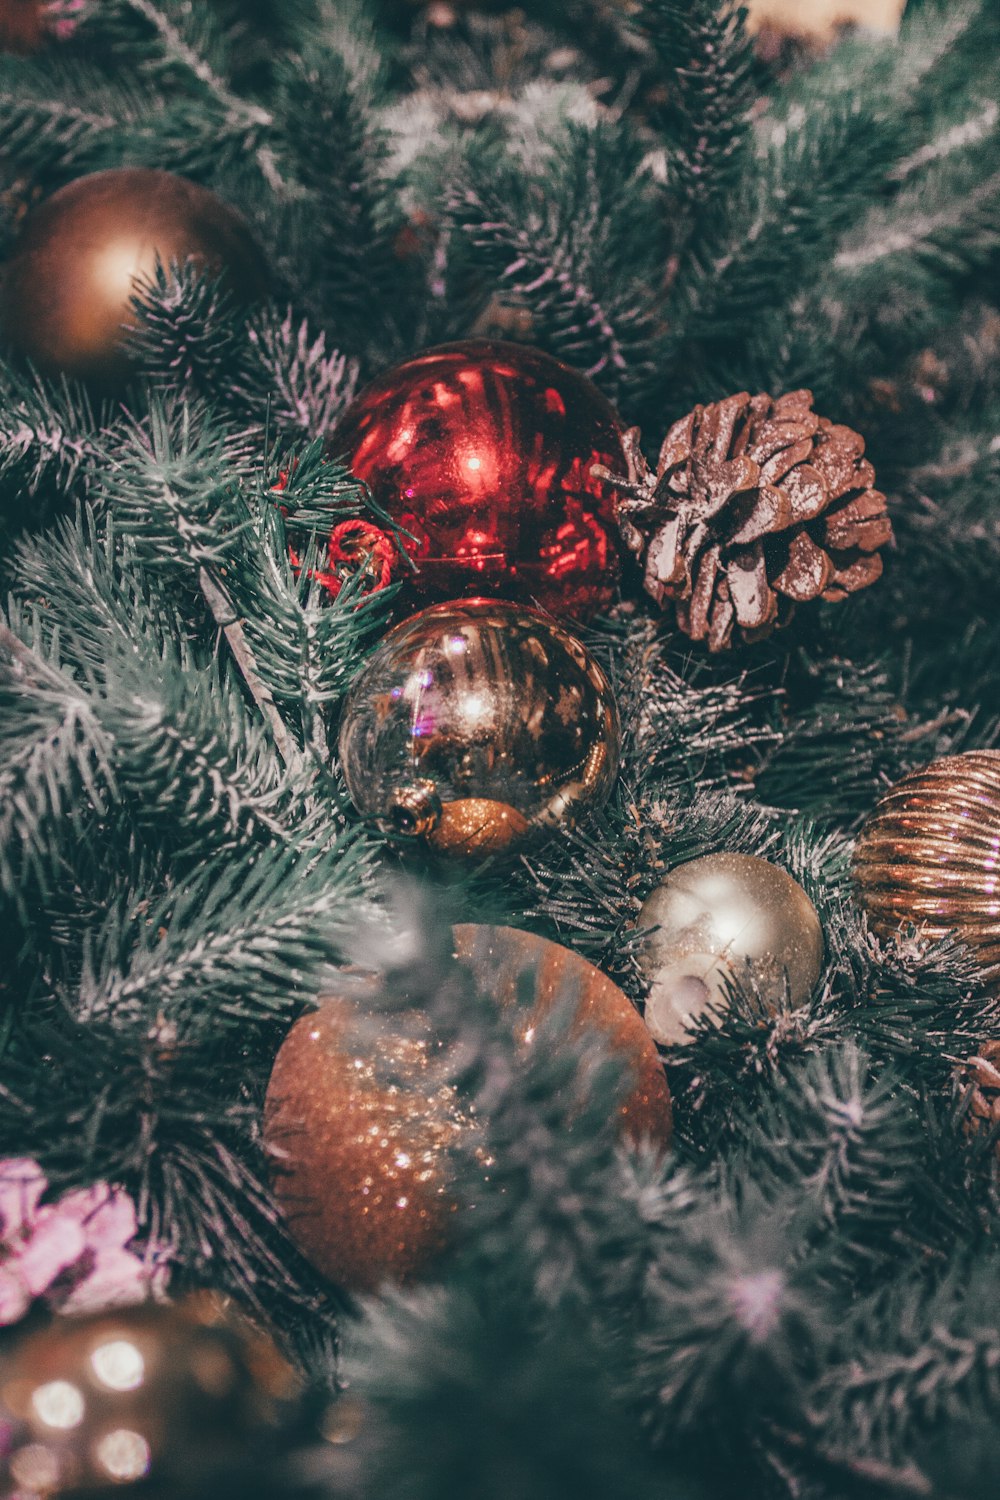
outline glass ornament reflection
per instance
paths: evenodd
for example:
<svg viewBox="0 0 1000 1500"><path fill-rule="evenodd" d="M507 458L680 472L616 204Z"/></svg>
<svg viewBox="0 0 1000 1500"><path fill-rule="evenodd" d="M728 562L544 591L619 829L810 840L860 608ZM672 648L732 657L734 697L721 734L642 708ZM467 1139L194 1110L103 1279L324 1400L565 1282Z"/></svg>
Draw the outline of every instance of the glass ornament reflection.
<svg viewBox="0 0 1000 1500"><path fill-rule="evenodd" d="M391 630L351 689L341 722L340 753L348 789L358 810L388 834L422 839L438 853L467 858L518 850L539 841L556 828L568 828L606 802L619 768L620 730L617 708L605 673L580 641L561 625L536 611L495 600L463 600L430 607Z"/></svg>
<svg viewBox="0 0 1000 1500"><path fill-rule="evenodd" d="M5 1348L0 1386L0 1496L29 1500L106 1496L113 1491L176 1496L210 1492L221 1475L236 1482L226 1493L248 1493L243 1481L277 1456L299 1419L300 1383L271 1341L210 1296L194 1296L168 1306L150 1303L76 1316L60 1316L38 1326L30 1325Z"/></svg>

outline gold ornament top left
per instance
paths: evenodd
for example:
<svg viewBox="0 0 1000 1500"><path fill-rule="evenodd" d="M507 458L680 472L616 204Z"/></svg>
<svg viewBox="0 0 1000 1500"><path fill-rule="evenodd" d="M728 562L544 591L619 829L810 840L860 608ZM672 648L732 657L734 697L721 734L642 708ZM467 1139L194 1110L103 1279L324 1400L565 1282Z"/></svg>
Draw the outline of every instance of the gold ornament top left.
<svg viewBox="0 0 1000 1500"><path fill-rule="evenodd" d="M128 376L127 336L134 317L130 302L143 282L154 275L158 261L164 268L192 260L212 274L224 274L227 289L240 301L251 302L265 295L268 280L264 261L244 217L204 187L162 170L123 168L94 173L66 185L29 212L3 275L0 297L0 323L6 346L47 374L66 374L106 388L120 384Z"/></svg>

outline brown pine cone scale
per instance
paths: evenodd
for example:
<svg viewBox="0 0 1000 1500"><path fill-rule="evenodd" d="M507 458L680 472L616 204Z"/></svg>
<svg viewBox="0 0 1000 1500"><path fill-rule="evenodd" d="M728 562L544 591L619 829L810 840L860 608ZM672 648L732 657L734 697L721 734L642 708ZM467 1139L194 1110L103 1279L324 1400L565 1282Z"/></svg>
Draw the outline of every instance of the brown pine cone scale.
<svg viewBox="0 0 1000 1500"><path fill-rule="evenodd" d="M966 1085L971 1087L971 1095L965 1122L966 1133L972 1135L983 1129L1000 1136L1000 1040L987 1040L980 1044L977 1056L969 1059L959 1071L959 1076ZM995 1148L1000 1156L1000 1138Z"/></svg>
<svg viewBox="0 0 1000 1500"><path fill-rule="evenodd" d="M628 475L606 475L622 494L617 517L625 542L643 564L645 590L660 604L674 602L679 628L714 652L730 647L734 638L755 641L789 620L796 604L819 598L837 601L877 580L883 570L880 549L892 539L891 523L861 436L812 412L812 392L802 389L778 398L742 393L694 410L671 427L663 444L655 474L642 455L637 428L624 435Z"/></svg>

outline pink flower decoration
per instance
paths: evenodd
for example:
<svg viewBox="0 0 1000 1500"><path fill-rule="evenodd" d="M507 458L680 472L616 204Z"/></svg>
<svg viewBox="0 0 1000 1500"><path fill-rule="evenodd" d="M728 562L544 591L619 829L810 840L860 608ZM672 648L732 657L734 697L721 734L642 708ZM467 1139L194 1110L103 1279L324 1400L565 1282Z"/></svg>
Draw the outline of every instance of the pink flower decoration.
<svg viewBox="0 0 1000 1500"><path fill-rule="evenodd" d="M0 1232L5 1240L16 1236L30 1221L35 1213L39 1201L47 1185L47 1181L37 1163L30 1159L10 1158L0 1164Z"/></svg>
<svg viewBox="0 0 1000 1500"><path fill-rule="evenodd" d="M50 34L60 41L68 40L72 36L88 7L87 0L47 0L42 9L44 23Z"/></svg>
<svg viewBox="0 0 1000 1500"><path fill-rule="evenodd" d="M6 1325L17 1321L28 1309L32 1300L31 1295L24 1281L15 1273L0 1266L0 1325Z"/></svg>
<svg viewBox="0 0 1000 1500"><path fill-rule="evenodd" d="M54 1203L39 1207L47 1182L36 1161L15 1158L0 1162L0 1325L18 1320L36 1297L44 1296L62 1311L83 1312L163 1294L167 1276L166 1255L160 1247L149 1245L144 1259L126 1247L138 1232L134 1203L123 1190L100 1183L89 1188L70 1191Z"/></svg>

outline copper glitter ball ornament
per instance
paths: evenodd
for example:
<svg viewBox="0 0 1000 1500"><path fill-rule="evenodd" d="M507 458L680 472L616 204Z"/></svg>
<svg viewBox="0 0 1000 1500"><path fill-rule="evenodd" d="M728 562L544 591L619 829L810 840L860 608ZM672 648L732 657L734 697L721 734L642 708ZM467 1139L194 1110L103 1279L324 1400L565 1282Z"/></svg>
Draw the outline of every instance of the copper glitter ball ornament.
<svg viewBox="0 0 1000 1500"><path fill-rule="evenodd" d="M374 499L413 540L401 539L416 567L411 580L416 590L436 597L488 593L534 602L556 614L585 618L611 603L619 575L614 488L591 472L595 463L620 473L624 466L618 419L609 402L586 377L532 346L489 340L471 340L431 349L383 373L361 393L333 434L328 449L369 486Z"/></svg>
<svg viewBox="0 0 1000 1500"><path fill-rule="evenodd" d="M224 272L227 289L241 301L252 302L267 293L267 276L263 259L245 219L208 189L166 171L123 167L91 174L68 184L30 211L2 276L0 291L0 327L8 347L48 374L66 374L104 387L118 385L128 376L127 329L135 323L131 300L141 285L154 276L158 261L164 268L192 260L212 274Z"/></svg>
<svg viewBox="0 0 1000 1500"><path fill-rule="evenodd" d="M620 1132L636 1142L649 1138L666 1148L672 1135L672 1113L670 1095L660 1058L639 1013L622 990L599 969L572 950L535 934L510 927L479 924L458 924L453 929L456 957L470 967L482 992L493 995L516 1019L516 1031L527 1046L540 1019L565 995L579 996L573 1032L591 1029L604 1033L612 1048L627 1057L635 1081L620 1106ZM532 975L531 999L524 1004L519 986L526 971Z"/></svg>
<svg viewBox="0 0 1000 1500"><path fill-rule="evenodd" d="M638 958L650 985L644 1018L654 1039L667 1046L689 1041L692 1026L704 1017L719 1018L728 1004L730 984L751 975L761 996L776 1007L786 998L792 1008L806 1004L820 976L824 949L823 935L818 913L804 890L784 869L760 857L724 852L698 858L676 867L645 900L636 924L647 931Z"/></svg>
<svg viewBox="0 0 1000 1500"><path fill-rule="evenodd" d="M77 1317L60 1317L17 1338L0 1359L0 1495L21 1497L102 1497L118 1491L177 1495L206 1493L214 1481L244 1493L237 1480L260 1476L261 1467L276 1456L301 1415L302 1384L271 1341L242 1319L224 1311L217 1298L198 1294L172 1306L145 1304Z"/></svg>
<svg viewBox="0 0 1000 1500"><path fill-rule="evenodd" d="M353 1292L374 1290L385 1281L409 1282L447 1246L454 1204L448 1150L469 1123L452 1086L434 1081L432 1064L439 1049L426 1018L409 1013L406 1036L400 1036L391 1015L366 1018L363 1049L353 1037L354 1006L344 998L330 995L292 1027L275 1058L265 1101L264 1140L274 1165L274 1190L293 1238L305 1257L327 1278ZM405 1080L405 1086L384 1081L387 1074Z"/></svg>
<svg viewBox="0 0 1000 1500"><path fill-rule="evenodd" d="M915 924L928 938L939 939L951 934L971 949L978 960L984 983L995 984L1000 977L1000 751L972 751L940 759L904 778L881 799L861 829L854 852L854 876L860 899L875 932L889 938L904 925Z"/></svg>
<svg viewBox="0 0 1000 1500"><path fill-rule="evenodd" d="M520 850L558 828L568 828L605 803L618 772L621 724L605 672L576 637L550 618L520 605L473 599L432 606L390 630L351 689L341 718L340 755L348 789L358 811L388 833L420 838L436 852L464 859Z"/></svg>
<svg viewBox="0 0 1000 1500"><path fill-rule="evenodd" d="M450 1152L473 1123L452 1086L439 1083L433 1065L438 1047L426 1018L408 1011L408 1035L400 1036L392 1015L367 1017L363 1032L354 1036L352 1002L333 995L293 1025L276 1057L265 1101L264 1136L274 1164L274 1189L295 1242L313 1265L334 1282L354 1292L372 1291L385 1282L412 1282L445 1250L457 1220ZM454 928L455 956L470 966L482 991L510 1012L519 1038L529 1047L539 1018L566 992L580 994L576 1026L597 1028L630 1063L635 1082L620 1106L620 1131L634 1139L651 1138L665 1148L671 1133L671 1099L657 1054L639 1016L622 991L584 959L548 940L509 928L463 925Z"/></svg>

